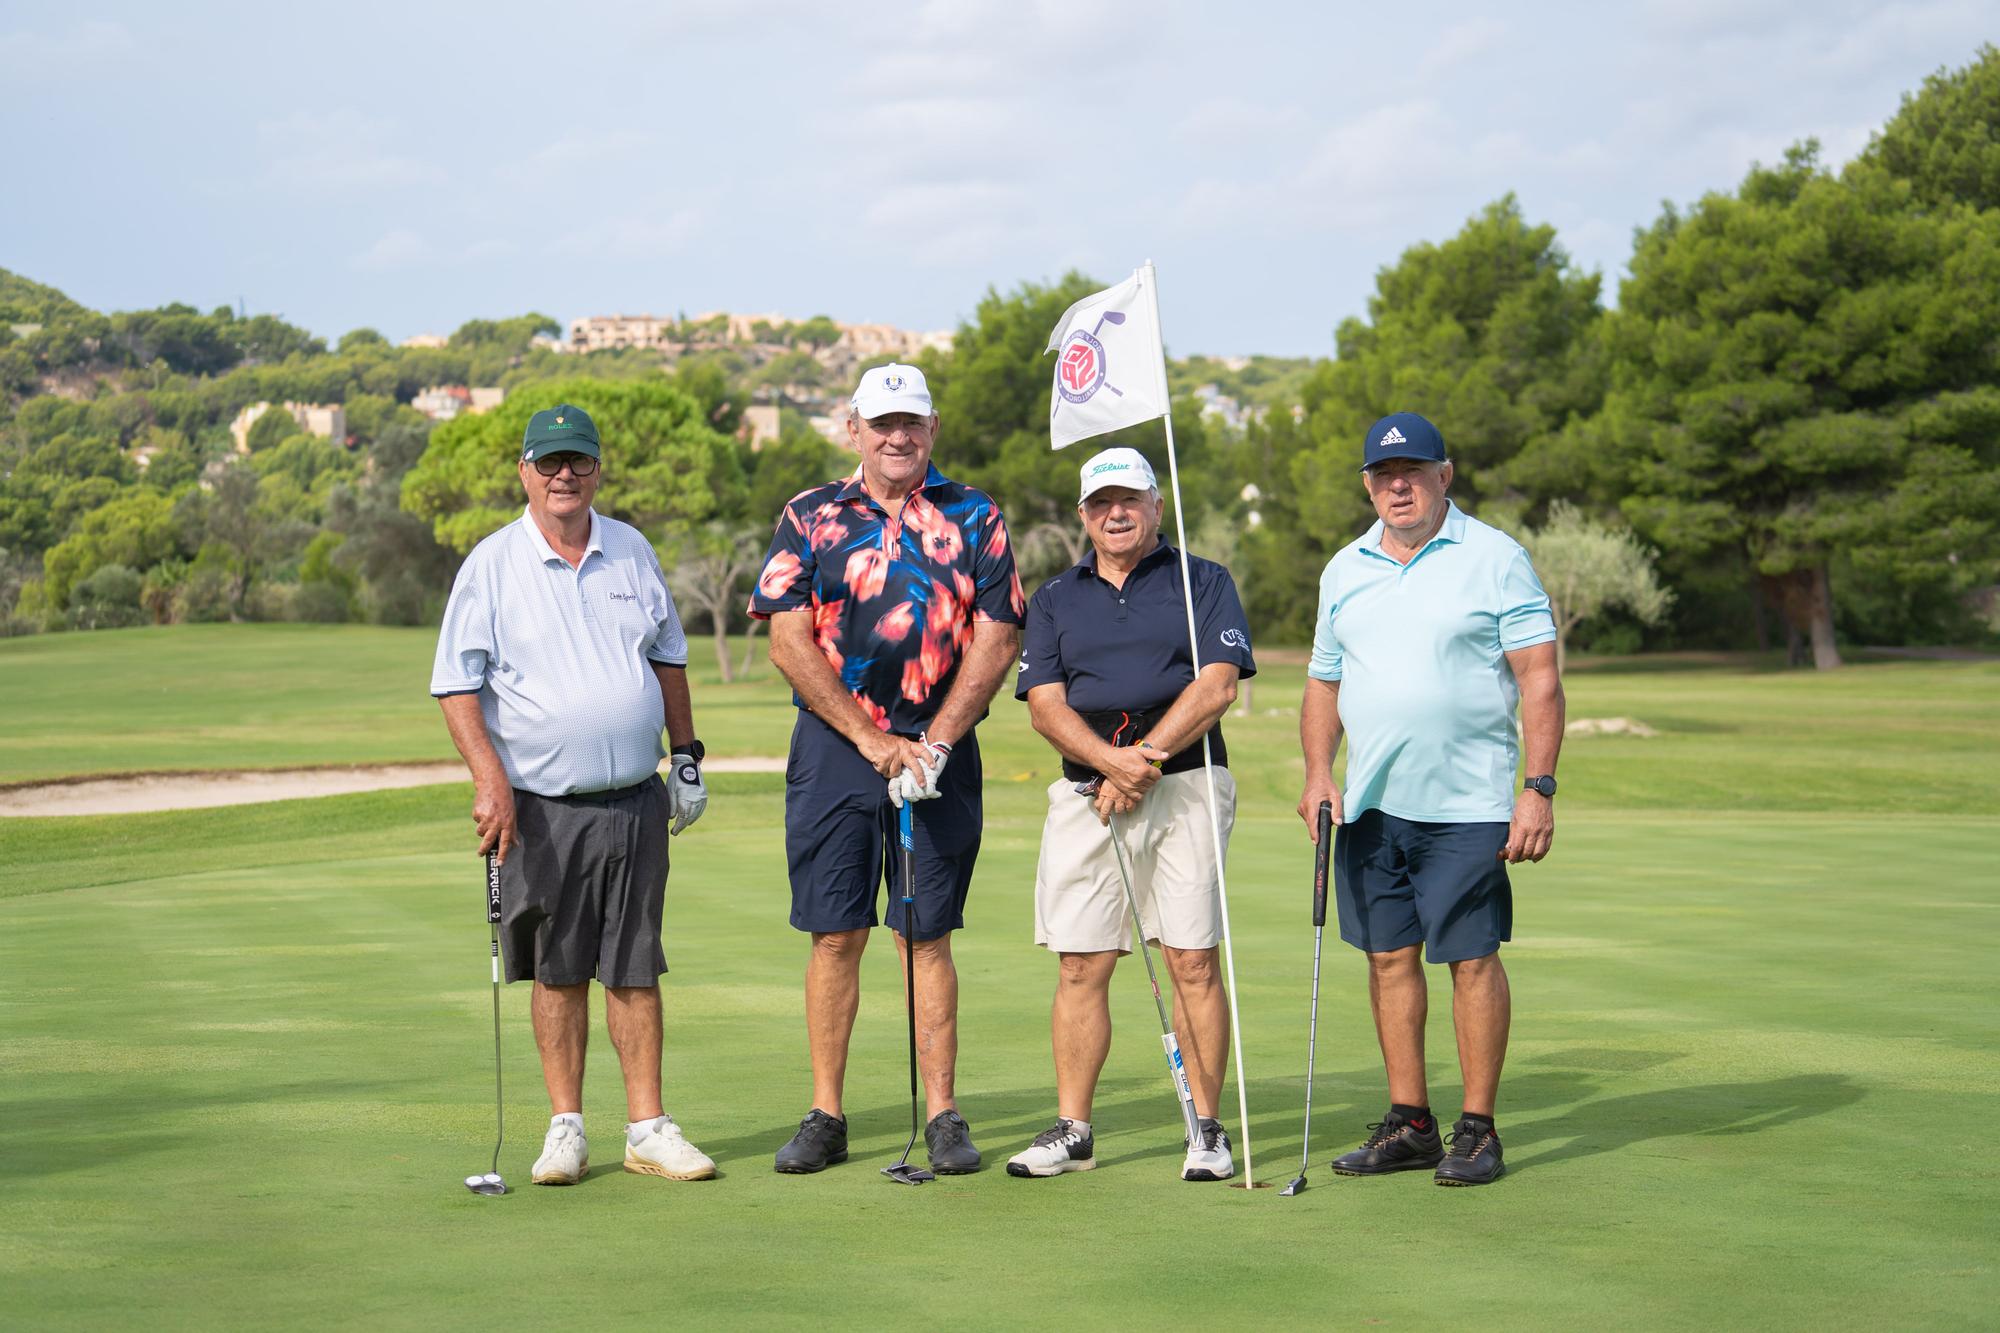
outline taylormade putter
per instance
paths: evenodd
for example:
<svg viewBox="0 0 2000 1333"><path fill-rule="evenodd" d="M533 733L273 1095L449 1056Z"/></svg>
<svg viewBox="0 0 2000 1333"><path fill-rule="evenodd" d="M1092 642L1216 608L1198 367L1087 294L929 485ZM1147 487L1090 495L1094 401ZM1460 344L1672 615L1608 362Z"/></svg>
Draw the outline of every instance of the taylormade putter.
<svg viewBox="0 0 2000 1333"><path fill-rule="evenodd" d="M1316 1044L1316 1023L1323 930L1326 917L1328 879L1332 832L1331 802L1323 801L1318 810L1313 891L1313 923L1315 929L1306 1087L1304 1136L1300 1174L1279 1192L1284 1196L1294 1196L1306 1190L1310 1144L1310 1123Z"/></svg>
<svg viewBox="0 0 2000 1333"><path fill-rule="evenodd" d="M906 1000L912 1133L899 1160L893 1165L882 1169L882 1174L905 1184L918 1185L935 1179L932 1171L909 1163L908 1159L920 1131L914 995L914 860L912 830L912 803L906 799L898 809L903 918L903 939L906 968Z"/></svg>
<svg viewBox="0 0 2000 1333"><path fill-rule="evenodd" d="M1107 824L1113 845L1125 894L1162 1029L1162 1038L1170 1073L1181 1108L1190 1146L1201 1144L1200 1123L1176 1034L1170 1024L1148 945L1146 932L1137 907L1115 815L1110 815ZM1078 794L1094 796L1100 784L1097 780L1077 785Z"/></svg>
<svg viewBox="0 0 2000 1333"><path fill-rule="evenodd" d="M509 1191L496 1167L504 1134L504 1103L502 1094L499 994L500 974L500 953L498 930L501 914L500 869L493 853L489 851L484 857L486 905L491 937L491 962L496 1088L496 1135L491 1168L488 1173L471 1175L465 1178L465 1186L474 1193L487 1196L501 1196Z"/></svg>

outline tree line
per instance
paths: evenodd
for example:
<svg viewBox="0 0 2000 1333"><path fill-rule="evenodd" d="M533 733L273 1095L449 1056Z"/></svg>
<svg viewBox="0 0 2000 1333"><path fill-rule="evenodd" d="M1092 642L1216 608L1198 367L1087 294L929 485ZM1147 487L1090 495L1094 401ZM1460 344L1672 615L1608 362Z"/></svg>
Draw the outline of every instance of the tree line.
<svg viewBox="0 0 2000 1333"><path fill-rule="evenodd" d="M1365 312L1338 324L1331 358L1230 368L1196 357L1169 366L1192 545L1236 569L1255 631L1268 643L1308 637L1319 567L1372 520L1355 471L1362 430L1389 410L1418 410L1440 424L1456 465L1458 503L1528 541L1556 600L1566 636L1595 651L1788 643L1797 659L1833 666L1841 643L1991 642L2000 538L2000 55L1988 46L1967 67L1931 76L1851 163L1833 170L1810 142L1640 229L1615 302L1510 195L1490 203L1446 241L1414 245L1379 273ZM365 328L327 345L277 317L178 307L101 316L44 287L0 270L0 613L9 632L212 619L432 621L462 553L520 509L510 466L527 414L562 398L588 406L608 441L603 508L642 527L659 545L690 623L715 628L720 665L730 673L744 593L782 501L852 465L789 409L778 439L751 451L738 435L752 393L813 382L816 329L798 325L784 364L627 351L561 357L532 341L558 329L543 315L466 323L440 348L399 348ZM1103 283L1077 273L985 293L949 351L923 354L942 420L940 467L1000 497L1031 582L1078 557L1074 470L1082 454L1048 449L1046 335L1067 305ZM497 383L510 391L500 409L435 425L406 404L434 383ZM348 438L320 440L277 409L258 419L240 453L227 423L255 402L342 403ZM1241 427L1203 417L1191 390L1208 381L1259 403ZM1160 452L1157 425L1106 440Z"/></svg>

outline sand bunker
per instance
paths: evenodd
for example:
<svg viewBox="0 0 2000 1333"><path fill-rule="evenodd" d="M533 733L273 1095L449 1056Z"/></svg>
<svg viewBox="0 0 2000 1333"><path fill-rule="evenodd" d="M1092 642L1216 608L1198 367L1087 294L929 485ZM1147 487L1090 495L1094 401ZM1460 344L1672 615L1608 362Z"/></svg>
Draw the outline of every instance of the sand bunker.
<svg viewBox="0 0 2000 1333"><path fill-rule="evenodd" d="M261 770L135 774L24 785L0 789L0 817L134 813L198 808L424 786L469 780L463 763L438 763ZM786 766L783 757L714 757L704 763L705 772L782 773Z"/></svg>

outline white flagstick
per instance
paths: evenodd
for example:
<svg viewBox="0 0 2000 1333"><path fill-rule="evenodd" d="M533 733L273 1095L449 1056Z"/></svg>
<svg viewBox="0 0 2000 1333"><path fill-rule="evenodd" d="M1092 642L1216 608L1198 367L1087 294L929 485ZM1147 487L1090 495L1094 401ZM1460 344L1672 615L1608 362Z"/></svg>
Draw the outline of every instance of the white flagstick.
<svg viewBox="0 0 2000 1333"><path fill-rule="evenodd" d="M1204 731L1202 742L1207 806L1211 827L1220 905L1232 1048L1239 1098L1239 1113L1243 1144L1245 1190L1254 1188L1250 1125L1239 1019L1240 995L1235 981L1223 853L1213 762L1208 736ZM1171 401L1166 384L1163 328L1159 315L1156 274L1150 258L1144 265L1146 292L1163 355L1159 366L1161 401L1169 407L1164 416L1171 488L1177 529L1180 567L1192 664L1196 679L1202 670L1194 615L1185 525L1172 426Z"/></svg>

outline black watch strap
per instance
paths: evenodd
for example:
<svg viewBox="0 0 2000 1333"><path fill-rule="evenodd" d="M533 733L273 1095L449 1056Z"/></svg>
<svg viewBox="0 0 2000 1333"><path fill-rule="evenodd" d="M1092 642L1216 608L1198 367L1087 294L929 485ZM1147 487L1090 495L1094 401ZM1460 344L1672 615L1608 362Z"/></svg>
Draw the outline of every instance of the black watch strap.
<svg viewBox="0 0 2000 1333"><path fill-rule="evenodd" d="M1545 774L1526 777L1524 781L1524 789L1535 791L1546 798L1552 799L1556 793L1557 783L1553 775Z"/></svg>
<svg viewBox="0 0 2000 1333"><path fill-rule="evenodd" d="M693 760L696 764L700 764L705 758L705 745L698 739L691 739L686 746L671 746L672 753L677 755L684 754Z"/></svg>

